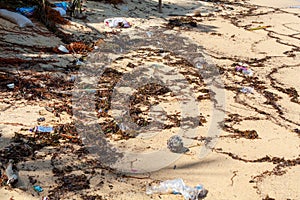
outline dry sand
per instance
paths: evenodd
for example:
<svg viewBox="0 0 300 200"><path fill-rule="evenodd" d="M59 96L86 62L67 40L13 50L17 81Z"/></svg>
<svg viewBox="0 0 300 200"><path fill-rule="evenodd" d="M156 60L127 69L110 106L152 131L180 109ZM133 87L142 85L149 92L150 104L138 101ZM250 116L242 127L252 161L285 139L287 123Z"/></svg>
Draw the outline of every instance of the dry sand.
<svg viewBox="0 0 300 200"><path fill-rule="evenodd" d="M194 97L200 99L197 103L199 111L207 121L203 125L186 131L184 135L196 134L199 140L192 140L193 144L200 144L190 148L190 152L181 156L174 162L155 172L122 176L114 173L107 169L102 169L93 162L94 156L78 154L81 145L60 139L61 144L57 146L51 145L37 149L35 157L30 156L17 163L20 179L16 188L0 187L0 199L32 200L48 196L55 199L184 199L179 195L167 194L146 195L146 185L182 177L186 184L193 186L201 183L209 192L205 199L218 200L236 199L240 200L259 199L300 199L300 188L298 180L300 176L300 105L298 95L300 91L299 73L300 63L300 9L290 7L300 5L299 1L273 0L225 1L218 3L195 1L172 0L164 2L163 13L157 13L155 1L139 1L133 0L119 6L92 2L87 2L87 20L74 20L71 25L65 25L61 29L71 32L92 32L100 35L105 31L110 32L111 28L104 26L103 19L110 17L124 17L134 25L130 29L121 29L123 34L133 35L142 30L153 32L159 27L165 27L171 15L192 16L197 11L201 16L193 18L197 23L197 27L186 26L174 27L170 33L175 34L179 33L201 46L211 60L218 68L221 73L218 82L224 85L225 96L221 103L225 103L225 110L220 110L224 115L224 123L212 152L198 159L200 152L205 143L201 138L205 138L209 130L214 124L212 111L214 106L210 99L204 98L207 93L203 89L208 88L202 83L197 83L195 76L189 75L194 82L187 88L181 88L183 93L193 91ZM59 110L59 105L73 105L58 96L51 101L42 99L34 102L24 93L22 98L16 98L15 91L8 91L1 82L0 121L0 150L8 147L15 132L30 134L29 129L39 124L56 126L72 122L73 118L68 111L55 114L49 107ZM39 43L41 47L55 47L63 42L40 25L34 29L42 30L43 35L36 33L28 34L29 28L23 30L0 18L2 27L6 29L0 40L5 47L0 53L1 58L15 56L25 58L36 56L40 59L56 59L54 64L38 64L32 68L51 77L58 77L68 80L71 74L63 72L67 64L79 55L61 55L40 53L31 48L13 51L7 47L7 42L14 43L16 49L20 45L35 45ZM179 127L173 126L158 133L154 131L155 137L150 139L134 138L127 140L119 140L122 136L112 134L109 140L111 144L121 149L138 153L156 152L163 148L166 156L175 156L166 149L167 138L178 133ZM176 58L145 50L133 52L114 62L111 68L121 73L134 72L128 63L138 66L142 63L158 63L175 62ZM148 95L149 102L157 102L158 114L161 108L169 115L183 112L175 97L168 93L161 95ZM238 62L246 62L255 74L247 78L242 73L234 71ZM110 88L111 80L117 73L105 75L98 83L101 88ZM189 74L194 70L180 62L171 66L178 72ZM30 175L45 191L38 195L32 188L29 177ZM146 168L164 161L163 156L156 157L144 164ZM110 119L119 111L111 109L98 120L101 124L104 119ZM244 86L254 87L253 93L244 94L239 91ZM100 54L96 49L88 59L92 64L98 61L95 55ZM138 91L117 85L125 95ZM169 118L164 118L159 114L156 118L172 125L176 123ZM52 86L50 93L56 94L64 92L66 88L56 88ZM133 106L147 110L147 104L140 103ZM250 29L266 25L268 28L250 31ZM47 121L38 123L36 119L43 116ZM186 109L187 113L192 114L196 111ZM3 71L10 71L2 64ZM14 36L8 31L15 31ZM84 103L86 96L81 96ZM116 102L123 102L115 97ZM192 142L185 138L184 142ZM31 80L30 73L27 79ZM92 80L81 80L87 82Z"/></svg>

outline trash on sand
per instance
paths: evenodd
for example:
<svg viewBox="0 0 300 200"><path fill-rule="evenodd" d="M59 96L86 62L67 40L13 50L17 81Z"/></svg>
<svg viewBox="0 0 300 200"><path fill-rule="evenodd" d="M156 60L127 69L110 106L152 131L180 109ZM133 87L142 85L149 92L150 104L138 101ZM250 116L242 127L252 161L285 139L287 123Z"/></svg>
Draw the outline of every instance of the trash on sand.
<svg viewBox="0 0 300 200"><path fill-rule="evenodd" d="M294 6L290 6L290 8L298 8L299 10L300 6L300 5L296 6L298 5Z"/></svg>
<svg viewBox="0 0 300 200"><path fill-rule="evenodd" d="M109 18L104 20L105 25L110 27L111 28L121 27L124 28L130 28L131 26L131 24L129 22L122 18Z"/></svg>
<svg viewBox="0 0 300 200"><path fill-rule="evenodd" d="M17 173L13 170L13 160L9 160L9 163L5 171L6 175L8 179L7 184L11 186L12 186L18 182L18 177Z"/></svg>
<svg viewBox="0 0 300 200"><path fill-rule="evenodd" d="M243 87L239 90L243 93L253 93L254 92L254 88L252 87Z"/></svg>
<svg viewBox="0 0 300 200"><path fill-rule="evenodd" d="M7 84L7 87L10 89L14 89L15 85L14 83L10 83L12 84Z"/></svg>
<svg viewBox="0 0 300 200"><path fill-rule="evenodd" d="M185 147L184 148L183 142L180 136L176 135L171 137L170 137L168 141L167 142L167 146L170 150L171 152L178 153L184 153L188 151L189 151L189 149Z"/></svg>
<svg viewBox="0 0 300 200"><path fill-rule="evenodd" d="M244 69L246 70L242 70L242 72L244 75L251 76L253 75L253 71L250 69Z"/></svg>
<svg viewBox="0 0 300 200"><path fill-rule="evenodd" d="M69 50L65 47L62 45L61 44L58 48L58 50L59 50L64 53L69 53Z"/></svg>
<svg viewBox="0 0 300 200"><path fill-rule="evenodd" d="M55 6L61 8L63 8L66 12L69 6L69 3L67 2L60 2L58 3L54 3Z"/></svg>
<svg viewBox="0 0 300 200"><path fill-rule="evenodd" d="M79 60L81 59L76 60L76 64L75 62L76 66L78 66L85 65L83 64L85 63Z"/></svg>
<svg viewBox="0 0 300 200"><path fill-rule="evenodd" d="M152 37L153 36L153 32L147 31L146 33L148 37Z"/></svg>
<svg viewBox="0 0 300 200"><path fill-rule="evenodd" d="M17 24L18 26L22 28L28 26L34 26L34 25L31 20L24 16L18 13L12 12L5 9L0 9L0 16L12 22L13 23Z"/></svg>
<svg viewBox="0 0 300 200"><path fill-rule="evenodd" d="M245 75L250 76L254 75L253 74L253 71L250 69L249 69L247 64L242 64L244 63L240 64L235 67L236 71L241 72Z"/></svg>
<svg viewBox="0 0 300 200"><path fill-rule="evenodd" d="M38 122L42 122L45 121L45 117L41 117L37 119Z"/></svg>
<svg viewBox="0 0 300 200"><path fill-rule="evenodd" d="M50 198L46 196L47 197L42 197L42 199L40 200L50 200Z"/></svg>
<svg viewBox="0 0 300 200"><path fill-rule="evenodd" d="M76 77L72 75L69 79L70 82L74 82L76 79Z"/></svg>
<svg viewBox="0 0 300 200"><path fill-rule="evenodd" d="M206 197L206 196L208 192L202 185L198 185L194 187L187 186L182 179L178 178L180 179L168 180L160 183L160 185L156 186L147 187L146 192L146 194L152 194L156 193L163 194L179 194L183 195L185 200L195 200L200 199Z"/></svg>
<svg viewBox="0 0 300 200"><path fill-rule="evenodd" d="M64 8L58 7L56 7L51 9L58 11L62 17L65 16L66 16L66 10L62 9Z"/></svg>
<svg viewBox="0 0 300 200"><path fill-rule="evenodd" d="M247 70L249 68L242 66L236 66L235 70L236 68L236 71L241 72L239 71Z"/></svg>
<svg viewBox="0 0 300 200"><path fill-rule="evenodd" d="M39 192L43 192L43 188L41 186L35 185L37 186L33 186L33 187L35 191L41 193Z"/></svg>
<svg viewBox="0 0 300 200"><path fill-rule="evenodd" d="M33 132L44 133L49 133L53 131L54 130L53 127L49 126L36 126L33 130Z"/></svg>
<svg viewBox="0 0 300 200"><path fill-rule="evenodd" d="M35 10L36 10L36 6L31 6L33 7L24 7L18 8L15 10L23 15L27 16L28 17L33 15Z"/></svg>
<svg viewBox="0 0 300 200"><path fill-rule="evenodd" d="M270 27L272 26L259 26L254 28L250 28L247 30L251 31L265 29Z"/></svg>

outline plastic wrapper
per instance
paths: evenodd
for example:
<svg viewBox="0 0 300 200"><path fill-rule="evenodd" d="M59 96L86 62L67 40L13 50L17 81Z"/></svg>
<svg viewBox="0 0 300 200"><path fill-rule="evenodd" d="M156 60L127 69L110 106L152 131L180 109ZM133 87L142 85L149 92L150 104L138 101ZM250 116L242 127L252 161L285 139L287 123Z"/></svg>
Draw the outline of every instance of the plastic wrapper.
<svg viewBox="0 0 300 200"><path fill-rule="evenodd" d="M7 9L0 9L0 16L16 24L20 27L22 28L28 26L34 26L34 25L31 20L24 16L20 14L6 10Z"/></svg>

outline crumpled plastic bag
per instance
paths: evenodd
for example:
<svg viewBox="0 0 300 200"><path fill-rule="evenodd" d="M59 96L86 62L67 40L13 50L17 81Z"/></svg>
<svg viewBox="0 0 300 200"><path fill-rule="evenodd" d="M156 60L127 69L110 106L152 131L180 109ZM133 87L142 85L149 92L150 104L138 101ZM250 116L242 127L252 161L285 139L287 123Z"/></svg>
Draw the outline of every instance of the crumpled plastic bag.
<svg viewBox="0 0 300 200"><path fill-rule="evenodd" d="M31 6L33 7L21 7L16 9L16 11L25 16L29 17L33 15L36 9L36 6Z"/></svg>
<svg viewBox="0 0 300 200"><path fill-rule="evenodd" d="M31 20L24 16L20 14L6 10L7 9L0 9L0 17L2 17L13 23L17 24L18 26L22 28L28 26L34 26L34 25Z"/></svg>
<svg viewBox="0 0 300 200"><path fill-rule="evenodd" d="M124 28L130 28L131 26L131 24L129 22L122 18L109 18L104 20L105 25L109 26L111 28L121 27Z"/></svg>

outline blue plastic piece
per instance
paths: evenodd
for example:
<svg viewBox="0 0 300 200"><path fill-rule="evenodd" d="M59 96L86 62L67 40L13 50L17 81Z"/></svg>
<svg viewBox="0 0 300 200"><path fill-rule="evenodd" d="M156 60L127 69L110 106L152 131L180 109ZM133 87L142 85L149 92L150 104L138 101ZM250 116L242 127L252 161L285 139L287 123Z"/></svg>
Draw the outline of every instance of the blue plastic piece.
<svg viewBox="0 0 300 200"><path fill-rule="evenodd" d="M55 6L60 7L64 9L66 11L69 6L69 3L67 2L61 2L59 3L54 3Z"/></svg>
<svg viewBox="0 0 300 200"><path fill-rule="evenodd" d="M32 16L35 10L36 10L36 6L31 6L33 7L24 7L18 8L15 10L23 15L28 16L26 17Z"/></svg>
<svg viewBox="0 0 300 200"><path fill-rule="evenodd" d="M43 190L41 186L35 185L37 186L33 186L34 190L37 192L43 192Z"/></svg>

